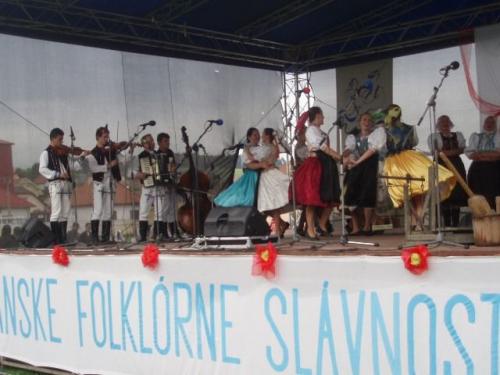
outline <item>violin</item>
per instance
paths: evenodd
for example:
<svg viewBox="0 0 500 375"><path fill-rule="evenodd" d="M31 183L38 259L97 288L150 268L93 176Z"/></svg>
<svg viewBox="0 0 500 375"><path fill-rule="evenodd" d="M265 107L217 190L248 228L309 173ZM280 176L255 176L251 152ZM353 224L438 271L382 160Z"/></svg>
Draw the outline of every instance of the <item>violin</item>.
<svg viewBox="0 0 500 375"><path fill-rule="evenodd" d="M52 146L53 150L56 155L62 157L60 156L76 155L76 156L80 155L85 152L85 153L89 153L90 152L79 147L72 147L65 145L61 144L63 145L56 146Z"/></svg>
<svg viewBox="0 0 500 375"><path fill-rule="evenodd" d="M142 147L142 144L140 143L128 141L114 142L110 141L105 147L109 148L113 151L117 152L121 152L129 147Z"/></svg>
<svg viewBox="0 0 500 375"><path fill-rule="evenodd" d="M200 171L195 174L195 169L188 137L185 126L181 127L182 139L186 146L186 156L189 161L189 170L180 177L178 185L180 191L192 191L190 200L184 192L186 203L178 209L177 214L179 225L183 231L189 234L199 234L203 233L203 224L212 206L211 202L205 193L209 190L210 183L208 175Z"/></svg>

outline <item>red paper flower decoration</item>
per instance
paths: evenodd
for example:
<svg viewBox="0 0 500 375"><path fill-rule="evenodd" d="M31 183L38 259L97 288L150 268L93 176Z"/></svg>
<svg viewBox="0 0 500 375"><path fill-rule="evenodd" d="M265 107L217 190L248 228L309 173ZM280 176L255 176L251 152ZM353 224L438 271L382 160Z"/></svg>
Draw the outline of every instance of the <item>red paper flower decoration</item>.
<svg viewBox="0 0 500 375"><path fill-rule="evenodd" d="M428 261L427 259L430 254L426 245L420 245L415 247L409 248L403 250L401 256L403 260L405 267L411 272L417 275L419 275L428 270Z"/></svg>
<svg viewBox="0 0 500 375"><path fill-rule="evenodd" d="M70 262L67 250L64 247L56 245L53 249L52 254L52 258L54 263L64 266L68 266Z"/></svg>
<svg viewBox="0 0 500 375"><path fill-rule="evenodd" d="M253 276L263 276L268 279L274 278L276 274L275 263L278 255L277 250L272 244L273 243L269 243L265 246L259 245L256 246L256 252L253 258L252 273Z"/></svg>
<svg viewBox="0 0 500 375"><path fill-rule="evenodd" d="M148 244L144 247L141 259L144 267L148 267L152 269L156 268L159 262L159 253L160 255L159 248L154 244Z"/></svg>

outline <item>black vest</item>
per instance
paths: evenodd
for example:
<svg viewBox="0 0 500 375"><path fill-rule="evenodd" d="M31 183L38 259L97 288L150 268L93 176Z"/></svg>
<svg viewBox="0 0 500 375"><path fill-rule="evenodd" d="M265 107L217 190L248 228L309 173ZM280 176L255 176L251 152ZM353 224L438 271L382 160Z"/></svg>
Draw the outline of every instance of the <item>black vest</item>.
<svg viewBox="0 0 500 375"><path fill-rule="evenodd" d="M113 150L109 151L104 148L100 148L96 146L91 152L95 159L99 165L104 165L111 160L112 161L117 159L116 151ZM121 175L120 170L118 165L111 168L111 173L113 177L117 182L121 181ZM103 171L98 173L93 173L92 176L94 181L102 182L104 177Z"/></svg>
<svg viewBox="0 0 500 375"><path fill-rule="evenodd" d="M55 171L59 173L61 173L61 169L60 164L62 164L66 170L68 174L69 178L69 181L72 181L71 176L68 159L68 155L66 155L60 156L55 153L51 145L46 148L46 150L48 153L48 168ZM60 178L55 178L54 179L50 179L47 181L51 182L50 181L60 180Z"/></svg>

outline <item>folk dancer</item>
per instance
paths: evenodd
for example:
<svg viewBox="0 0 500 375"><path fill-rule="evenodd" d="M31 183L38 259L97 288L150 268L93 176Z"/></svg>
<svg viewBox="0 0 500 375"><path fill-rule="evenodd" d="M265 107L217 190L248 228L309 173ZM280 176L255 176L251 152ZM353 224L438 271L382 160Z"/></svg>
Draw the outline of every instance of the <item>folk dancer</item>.
<svg viewBox="0 0 500 375"><path fill-rule="evenodd" d="M437 120L436 126L437 132L428 137L428 145L430 150L436 148L439 152L443 152L453 164L464 180L466 180L466 172L465 167L460 155L463 154L466 144L465 139L461 132L451 132L454 125L448 115L442 115ZM467 205L467 195L460 185L456 184L449 198L441 202L441 212L445 227L459 227L460 208ZM443 161L439 158L439 164L444 165Z"/></svg>
<svg viewBox="0 0 500 375"><path fill-rule="evenodd" d="M242 161L244 167L244 171L243 175L215 197L214 202L217 206L224 207L249 206L256 206L257 202L257 196L260 171L272 164L267 161L260 161L262 148L259 146L260 136L258 129L252 127L247 130L246 137L247 143L243 150Z"/></svg>
<svg viewBox="0 0 500 375"><path fill-rule="evenodd" d="M466 155L473 161L469 169L467 178L469 186L474 193L485 196L491 207L496 208L495 197L500 195L500 135L498 132L496 118L492 116L488 116L484 121L481 132L472 134L469 140L469 144L466 150Z"/></svg>
<svg viewBox="0 0 500 375"><path fill-rule="evenodd" d="M50 225L56 244L66 243L67 229L67 223L71 207L72 180L68 156L70 152L69 147L63 144L64 132L59 128L53 128L49 135L50 141L50 145L41 153L39 163L39 173L49 181L49 193L51 205ZM88 152L78 149L74 149L73 153L84 156L88 155ZM79 164L75 162L75 168L79 168Z"/></svg>
<svg viewBox="0 0 500 375"><path fill-rule="evenodd" d="M275 164L279 156L279 147L272 128L265 128L263 132L262 143L260 147L261 153L260 159L269 164L261 172L259 182L258 190L257 209L261 212L272 217L275 225L274 229L274 233L280 237L283 237L284 233L290 224L281 219L281 215L289 202L289 197L288 190L290 182L288 175L279 170Z"/></svg>
<svg viewBox="0 0 500 375"><path fill-rule="evenodd" d="M296 202L306 207L307 237L313 239L317 239L317 235L328 235L328 230L327 225L331 211L334 205L338 205L340 196L340 191L338 171L336 163L342 156L329 146L329 140L327 134L321 131L320 127L324 122L324 116L320 107L311 107L308 112L309 125L305 133L306 141L309 153L308 157L295 173L293 182L295 185ZM318 234L315 227L316 208L320 208Z"/></svg>
<svg viewBox="0 0 500 375"><path fill-rule="evenodd" d="M345 184L346 188L344 202L347 207L351 207L352 217L352 230L351 235L362 234L372 235L372 225L376 203L377 195L377 186L379 153L385 148L386 142L386 136L384 128L375 128L371 113L365 113L360 116L360 132L356 135L351 134L347 136L345 143L344 158L344 164L347 169ZM360 230L360 216L362 214L364 219L363 230Z"/></svg>
<svg viewBox="0 0 500 375"><path fill-rule="evenodd" d="M384 164L384 174L388 176L404 178L409 175L415 178L424 178L424 182L418 181L410 181L409 186L409 193L413 204L412 211L412 216L416 230L423 230L424 199L426 194L429 189L429 182L428 175L432 162L426 155L421 152L414 150L418 143L418 137L414 127L406 124L401 121L402 111L398 105L392 104L386 110L385 122L387 141L386 145L387 155ZM450 195L456 183L456 179L450 171L442 166L438 166L440 197L441 201L447 199ZM404 203L404 185L400 183L392 181L387 181L388 185L388 192L394 207L401 207Z"/></svg>

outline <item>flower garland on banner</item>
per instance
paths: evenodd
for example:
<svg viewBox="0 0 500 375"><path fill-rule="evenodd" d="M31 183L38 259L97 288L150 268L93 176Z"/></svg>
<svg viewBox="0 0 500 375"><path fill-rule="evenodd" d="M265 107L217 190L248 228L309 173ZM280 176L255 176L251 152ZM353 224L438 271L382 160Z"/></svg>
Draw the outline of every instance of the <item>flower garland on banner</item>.
<svg viewBox="0 0 500 375"><path fill-rule="evenodd" d="M428 270L428 259L427 259L430 254L427 245L420 245L410 248L404 249L402 252L401 257L404 263L405 268L414 274L419 275L423 273Z"/></svg>
<svg viewBox="0 0 500 375"><path fill-rule="evenodd" d="M266 245L256 245L256 251L253 258L252 273L253 276L263 276L267 279L273 279L276 275L276 262L278 254L277 250L271 242Z"/></svg>
<svg viewBox="0 0 500 375"><path fill-rule="evenodd" d="M67 250L62 246L55 245L52 251L52 259L54 263L66 267L68 266L70 262Z"/></svg>
<svg viewBox="0 0 500 375"><path fill-rule="evenodd" d="M159 263L159 256L160 252L158 247L154 244L147 244L144 248L141 257L142 263L144 267L147 267L151 269L155 269Z"/></svg>

